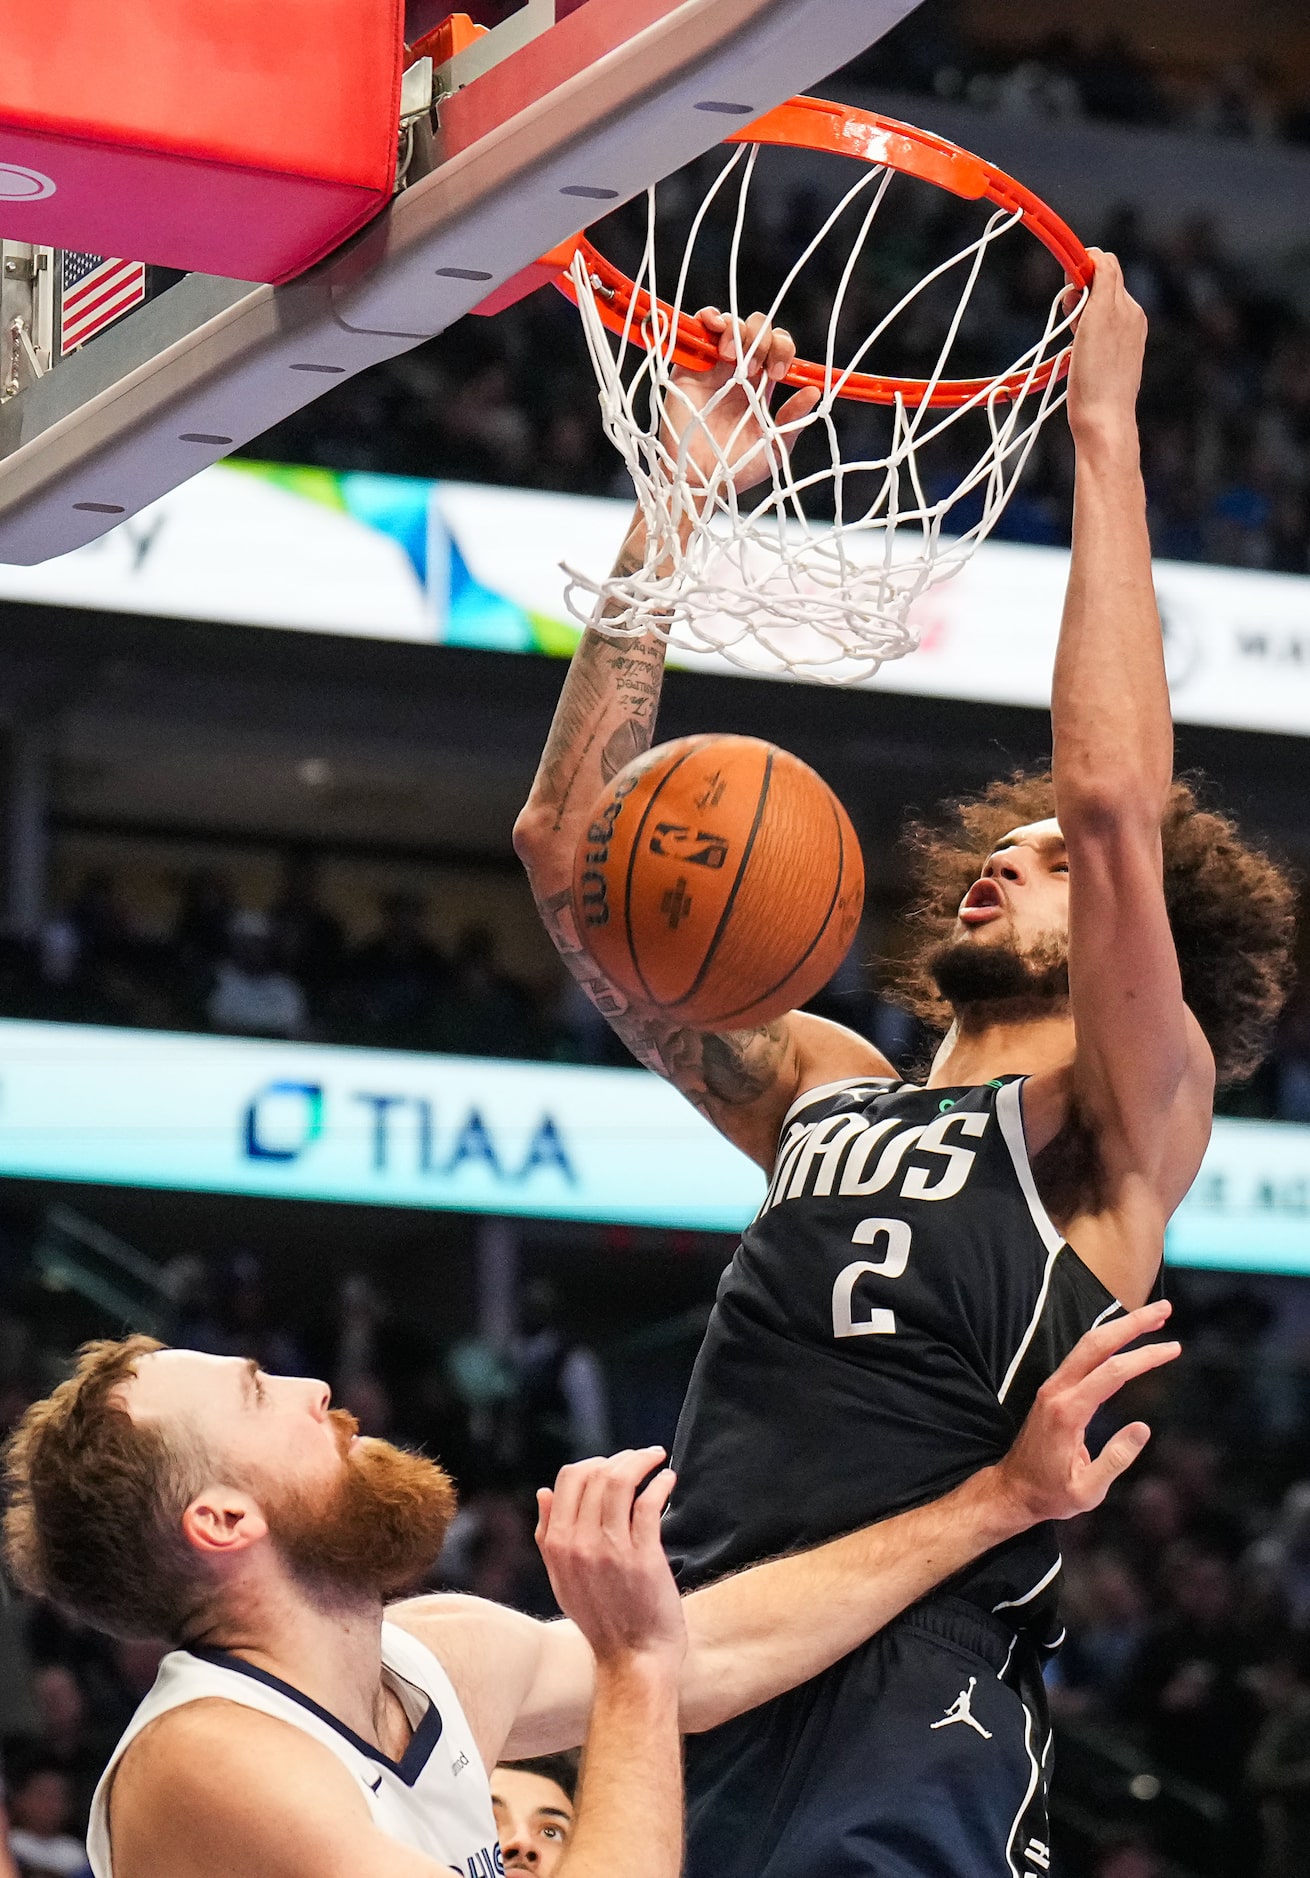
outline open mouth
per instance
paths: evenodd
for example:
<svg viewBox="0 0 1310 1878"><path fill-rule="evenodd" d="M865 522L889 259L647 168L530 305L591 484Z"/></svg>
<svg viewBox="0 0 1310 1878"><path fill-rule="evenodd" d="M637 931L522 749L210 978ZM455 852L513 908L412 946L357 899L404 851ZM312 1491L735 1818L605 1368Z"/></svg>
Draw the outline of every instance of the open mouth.
<svg viewBox="0 0 1310 1878"><path fill-rule="evenodd" d="M998 883L988 877L976 881L970 888L960 905L958 917L965 924L971 926L981 925L1002 916L1005 910L1004 898Z"/></svg>

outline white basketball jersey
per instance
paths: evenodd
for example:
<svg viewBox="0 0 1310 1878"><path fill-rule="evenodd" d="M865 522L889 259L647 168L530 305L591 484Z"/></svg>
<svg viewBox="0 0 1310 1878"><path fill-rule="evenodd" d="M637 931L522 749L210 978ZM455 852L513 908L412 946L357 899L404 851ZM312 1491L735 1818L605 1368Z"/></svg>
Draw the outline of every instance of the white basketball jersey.
<svg viewBox="0 0 1310 1878"><path fill-rule="evenodd" d="M360 1786L379 1831L469 1878L500 1878L504 1871L485 1770L453 1687L434 1654L408 1632L386 1622L382 1628L383 1678L401 1702L414 1732L402 1758L396 1762L282 1680L221 1650L173 1651L163 1659L154 1685L135 1713L95 1791L88 1833L88 1854L95 1878L113 1878L109 1831L109 1791L116 1765L132 1740L161 1714L194 1700L218 1698L259 1710L303 1730L334 1753Z"/></svg>

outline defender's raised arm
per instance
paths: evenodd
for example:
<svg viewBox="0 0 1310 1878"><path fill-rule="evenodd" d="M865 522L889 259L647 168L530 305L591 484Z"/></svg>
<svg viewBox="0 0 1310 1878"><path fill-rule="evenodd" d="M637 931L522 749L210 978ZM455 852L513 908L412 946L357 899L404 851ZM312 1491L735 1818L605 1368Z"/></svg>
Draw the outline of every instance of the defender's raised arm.
<svg viewBox="0 0 1310 1878"><path fill-rule="evenodd" d="M1084 1445L1087 1425L1099 1408L1127 1382L1174 1359L1177 1342L1138 1342L1163 1330L1171 1307L1159 1302L1087 1332L1041 1391L1008 1455L941 1498L829 1542L730 1575L682 1599L689 1641L679 1690L681 1727L689 1734L710 1729L820 1673L982 1553L1043 1521L1073 1517L1094 1508L1145 1447L1150 1430L1138 1421L1121 1428L1093 1461ZM499 1759L553 1752L583 1738L594 1685L593 1652L575 1623L544 1623L478 1599L444 1594L393 1607L391 1615L434 1648L460 1689L489 1768ZM545 1494L539 1541L562 1607L573 1609L573 1585L614 1569L631 1544L640 1550L647 1537L633 1493L660 1455L652 1450L578 1463L564 1469L553 1497ZM648 1559L649 1596L667 1599L674 1592L656 1542ZM654 1484L662 1505L665 1476Z"/></svg>

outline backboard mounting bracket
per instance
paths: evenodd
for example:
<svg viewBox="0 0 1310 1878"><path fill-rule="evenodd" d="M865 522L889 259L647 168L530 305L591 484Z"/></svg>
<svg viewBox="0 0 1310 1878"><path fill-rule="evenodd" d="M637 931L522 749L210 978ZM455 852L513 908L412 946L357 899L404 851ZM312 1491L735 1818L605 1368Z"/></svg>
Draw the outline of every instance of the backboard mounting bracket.
<svg viewBox="0 0 1310 1878"><path fill-rule="evenodd" d="M191 274L0 404L0 561L31 565L80 547L353 374L436 336L577 227L711 148L725 133L722 100L734 100L745 122L841 67L913 10L916 0L592 0L575 6L442 99L429 170L408 184L375 221L308 273L280 288ZM529 24L537 24L554 0L531 0ZM450 63L480 52L494 31Z"/></svg>

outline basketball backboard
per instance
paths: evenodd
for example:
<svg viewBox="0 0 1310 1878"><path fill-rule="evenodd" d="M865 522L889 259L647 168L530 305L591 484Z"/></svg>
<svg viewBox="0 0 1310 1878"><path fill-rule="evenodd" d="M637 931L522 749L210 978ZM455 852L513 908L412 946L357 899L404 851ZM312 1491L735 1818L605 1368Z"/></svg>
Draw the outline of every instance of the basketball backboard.
<svg viewBox="0 0 1310 1878"><path fill-rule="evenodd" d="M31 565L82 545L356 372L438 335L549 248L794 93L816 83L886 33L917 0L530 0L431 75L419 70L401 105L415 136L405 181L387 210L337 252L285 287L190 274L83 347L39 370L40 352L18 359L0 409L0 561Z"/></svg>

